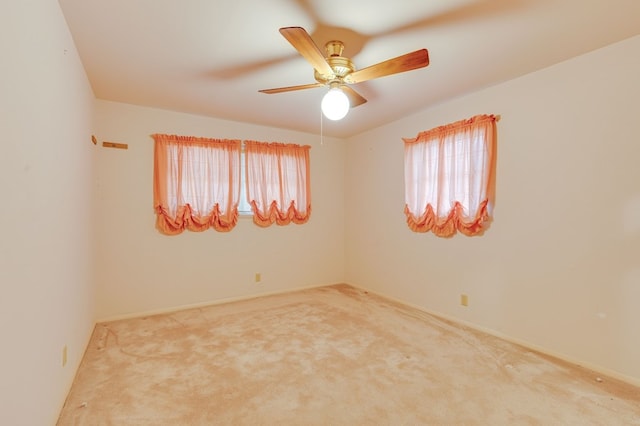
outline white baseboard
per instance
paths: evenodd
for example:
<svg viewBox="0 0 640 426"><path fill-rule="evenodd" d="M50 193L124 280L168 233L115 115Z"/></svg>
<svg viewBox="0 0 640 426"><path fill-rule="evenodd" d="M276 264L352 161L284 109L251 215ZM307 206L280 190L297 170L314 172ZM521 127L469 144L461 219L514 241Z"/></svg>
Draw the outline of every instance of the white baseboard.
<svg viewBox="0 0 640 426"><path fill-rule="evenodd" d="M613 370L578 359L504 334L492 329L462 320L456 317L427 309L421 306L410 303L364 287L348 283L337 283L333 284L324 284L293 288L226 298L199 303L180 305L172 307L127 314L113 316L97 320L96 324L100 323L171 313L183 310L213 306L227 303L292 292L341 284L346 284L360 290L365 291L423 312L461 325L487 334L569 363L583 367L602 375L622 381L640 387L640 378L625 375Z"/></svg>
<svg viewBox="0 0 640 426"><path fill-rule="evenodd" d="M110 316L96 320L96 324L121 320L131 319L155 315L168 314L184 310L200 308L233 302L253 299L260 297L282 294L310 289L325 287L342 283L334 284L322 284L278 290L225 298L202 302L174 306L170 307L132 313Z"/></svg>
<svg viewBox="0 0 640 426"><path fill-rule="evenodd" d="M527 348L540 353L593 371L603 376L609 377L632 385L640 387L640 378L629 376L616 371L575 358L531 343L526 341L509 336L492 329L481 326L461 319L456 317L427 309L421 306L410 303L367 288L352 284L347 284L362 291L365 291L417 310L461 325Z"/></svg>

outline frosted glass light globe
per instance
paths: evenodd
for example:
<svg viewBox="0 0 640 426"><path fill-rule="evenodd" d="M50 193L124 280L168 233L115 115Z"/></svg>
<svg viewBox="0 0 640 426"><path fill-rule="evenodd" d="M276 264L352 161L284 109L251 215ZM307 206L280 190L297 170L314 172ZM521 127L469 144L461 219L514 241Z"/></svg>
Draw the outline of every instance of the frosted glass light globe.
<svg viewBox="0 0 640 426"><path fill-rule="evenodd" d="M343 118L347 115L350 106L348 97L346 95L340 88L334 87L329 90L322 99L321 106L322 111L326 118L330 120L339 120Z"/></svg>

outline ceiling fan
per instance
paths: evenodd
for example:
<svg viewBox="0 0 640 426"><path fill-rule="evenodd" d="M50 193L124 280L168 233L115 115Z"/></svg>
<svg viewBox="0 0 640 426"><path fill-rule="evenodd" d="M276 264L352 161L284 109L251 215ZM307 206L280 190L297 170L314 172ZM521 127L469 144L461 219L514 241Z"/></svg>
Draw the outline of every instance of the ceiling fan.
<svg viewBox="0 0 640 426"><path fill-rule="evenodd" d="M258 92L270 94L307 89L325 86L329 86L330 90L323 99L322 104L323 113L330 119L338 120L344 117L348 111L349 107L356 107L368 101L348 85L360 83L369 80L416 69L425 67L430 63L427 49L422 49L381 62L359 70L356 69L352 61L348 58L341 56L344 48L343 42L336 40L329 41L325 45L326 57L322 53L306 30L300 27L285 27L278 30L287 40L314 68L314 76L316 83L261 90ZM332 106L333 101L338 103Z"/></svg>

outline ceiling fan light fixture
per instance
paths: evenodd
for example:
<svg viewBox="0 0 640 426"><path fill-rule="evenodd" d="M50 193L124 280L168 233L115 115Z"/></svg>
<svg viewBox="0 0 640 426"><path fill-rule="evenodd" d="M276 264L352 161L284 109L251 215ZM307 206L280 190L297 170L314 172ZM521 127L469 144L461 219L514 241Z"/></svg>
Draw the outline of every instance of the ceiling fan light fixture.
<svg viewBox="0 0 640 426"><path fill-rule="evenodd" d="M324 96L321 103L321 109L324 116L331 120L340 120L346 116L350 108L364 104L368 101L353 89L349 85L425 67L430 63L427 49L421 49L357 70L349 58L341 56L345 45L339 40L329 41L325 46L326 58L306 30L301 27L282 27L279 31L307 62L313 67L316 83L262 90L258 92L270 94L294 91L329 85L330 89Z"/></svg>
<svg viewBox="0 0 640 426"><path fill-rule="evenodd" d="M346 116L349 110L350 106L349 100L346 94L338 87L332 87L324 96L321 103L321 108L324 115L327 119L335 121L340 120Z"/></svg>

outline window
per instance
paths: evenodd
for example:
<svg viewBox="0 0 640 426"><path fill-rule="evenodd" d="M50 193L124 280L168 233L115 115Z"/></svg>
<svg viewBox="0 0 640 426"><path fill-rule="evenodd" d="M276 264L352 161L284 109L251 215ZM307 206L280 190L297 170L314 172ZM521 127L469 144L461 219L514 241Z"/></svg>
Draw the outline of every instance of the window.
<svg viewBox="0 0 640 426"><path fill-rule="evenodd" d="M237 223L239 212L252 215L255 223L264 227L272 224L285 225L291 222L300 224L308 221L310 215L309 146L290 144L245 141L245 153L241 152L241 140L227 140L155 134L154 159L154 207L157 217L156 226L163 233L171 235L179 234L185 230L200 231L212 228L218 231L230 231Z"/></svg>
<svg viewBox="0 0 640 426"><path fill-rule="evenodd" d="M268 226L274 223L284 225L292 222L299 224L307 222L311 213L309 153L310 146L303 146L292 144L245 141L247 196L253 212L254 223L263 226Z"/></svg>
<svg viewBox="0 0 640 426"><path fill-rule="evenodd" d="M480 115L423 132L413 139L404 139L405 149L405 213L409 228L416 232L432 232L439 237L451 237L458 231L468 236L481 234L492 217L495 169L496 117L492 115Z"/></svg>
<svg viewBox="0 0 640 426"><path fill-rule="evenodd" d="M213 228L218 231L230 231L236 225L238 218L238 204L240 193L240 161L241 141L203 138L153 134L155 142L154 155L154 207L157 216L156 225L161 232L170 235L178 234L187 229L193 231L203 231L209 228Z"/></svg>

